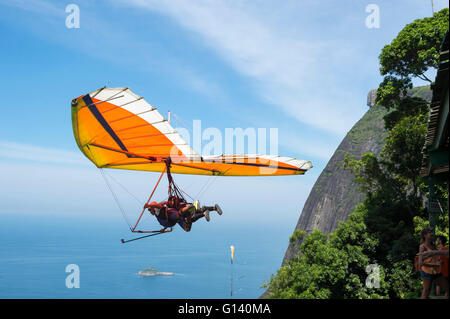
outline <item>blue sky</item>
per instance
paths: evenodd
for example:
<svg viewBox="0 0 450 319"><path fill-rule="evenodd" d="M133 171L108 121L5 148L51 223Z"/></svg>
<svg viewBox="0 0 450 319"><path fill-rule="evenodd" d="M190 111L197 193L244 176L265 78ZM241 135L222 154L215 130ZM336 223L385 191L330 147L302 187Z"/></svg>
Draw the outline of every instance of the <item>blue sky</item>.
<svg viewBox="0 0 450 319"><path fill-rule="evenodd" d="M243 219L251 221L257 213L259 219L270 220L281 203L285 222L295 224L311 187L346 133L367 110L365 103L368 91L380 83L378 56L382 47L393 39L404 25L416 19L431 15L431 1L424 0L372 1L196 1L109 0L89 1L0 0L0 83L2 115L0 119L0 191L1 213L27 212L60 214L62 206L66 214L119 215L97 169L81 155L73 139L70 116L70 99L103 86L119 87L126 86L143 96L163 114L170 110L186 124L200 118L203 127L215 127L219 129L242 127L268 128L277 127L279 131L279 154L312 161L314 167L304 176L256 178L218 178L201 200L222 202L231 219L251 210ZM144 198L157 174L113 171L139 196ZM80 7L80 29L67 29L65 8L70 2ZM366 28L366 5L374 3L380 7L380 28ZM201 177L177 176L180 185L191 188L194 195L208 179ZM434 0L435 11L449 5L445 1Z"/></svg>

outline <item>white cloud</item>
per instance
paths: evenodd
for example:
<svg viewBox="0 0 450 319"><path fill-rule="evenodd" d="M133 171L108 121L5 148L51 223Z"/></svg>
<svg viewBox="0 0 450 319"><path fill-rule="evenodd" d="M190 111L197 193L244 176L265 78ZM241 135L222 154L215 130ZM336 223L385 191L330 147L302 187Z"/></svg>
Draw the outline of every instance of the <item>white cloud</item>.
<svg viewBox="0 0 450 319"><path fill-rule="evenodd" d="M139 72L162 74L166 77L178 78L177 83L183 88L198 93L211 99L224 99L226 95L220 86L208 79L206 75L186 64L176 56L163 44L155 42L151 37L141 38L138 33L129 30L130 25L118 24L98 14L104 10L95 8L93 2L81 0L76 3L80 8L81 27L74 32L65 27L64 22L68 13L65 13L65 6L70 3L53 3L40 0L20 0L14 1L0 0L0 5L4 5L34 14L36 19L20 20L20 26L29 25L30 32L35 32L47 40L51 39L64 45L72 50L80 51L85 54L101 60L106 60L114 64L127 67ZM112 79L105 79L99 85L106 85L110 86L123 85L117 77Z"/></svg>
<svg viewBox="0 0 450 319"><path fill-rule="evenodd" d="M303 158L308 158L313 157L317 159L328 161L330 159L337 147L337 143L336 145L331 142L327 143L322 140L308 138L299 136L288 136L281 140L279 144L287 149L294 150L299 154L298 157Z"/></svg>
<svg viewBox="0 0 450 319"><path fill-rule="evenodd" d="M0 201L2 205L0 213L30 213L41 214L45 213L65 215L78 214L98 214L102 212L97 209L109 199L103 190L104 186L98 173L93 169L70 165L62 166L57 166L47 163L5 161L2 157L0 168L0 173L2 177L0 185ZM108 209L114 206L105 205Z"/></svg>
<svg viewBox="0 0 450 319"><path fill-rule="evenodd" d="M0 159L19 160L31 161L31 162L67 164L70 165L85 166L90 165L90 162L80 153L58 149L48 148L27 144L4 141L0 141Z"/></svg>
<svg viewBox="0 0 450 319"><path fill-rule="evenodd" d="M344 134L354 123L364 110L358 110L361 101L349 100L347 94L342 92L342 88L332 85L340 81L333 75L334 67L329 61L338 61L340 66L353 59L357 52L355 48L348 45L336 46L336 41L312 41L306 36L302 36L289 30L286 26L269 21L263 13L255 5L245 2L213 1L190 1L180 0L176 1L132 0L125 3L161 13L174 19L185 28L201 36L202 41L232 66L237 71L253 80L255 87L265 101L277 106L299 121L333 133ZM298 24L297 29L312 27ZM345 104L345 108L336 106Z"/></svg>
<svg viewBox="0 0 450 319"><path fill-rule="evenodd" d="M64 11L59 9L54 5L48 2L41 0L18 0L12 1L4 0L0 0L0 4L6 5L8 6L20 8L20 9L46 16L64 16Z"/></svg>

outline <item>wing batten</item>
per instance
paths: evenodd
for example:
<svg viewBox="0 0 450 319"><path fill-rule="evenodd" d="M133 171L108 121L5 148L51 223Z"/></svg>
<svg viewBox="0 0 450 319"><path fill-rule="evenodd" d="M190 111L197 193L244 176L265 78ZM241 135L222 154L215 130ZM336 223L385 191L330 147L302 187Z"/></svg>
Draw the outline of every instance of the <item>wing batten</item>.
<svg viewBox="0 0 450 319"><path fill-rule="evenodd" d="M152 110L143 111L143 112L130 115L120 118L113 120L110 121L110 123L118 122L124 120L131 118L135 116L137 116L150 112L157 110L155 109L150 109ZM148 123L152 125L154 123Z"/></svg>
<svg viewBox="0 0 450 319"><path fill-rule="evenodd" d="M126 140L137 139L141 138L152 137L164 135L173 134L177 134L178 132L174 131L176 132L172 132L157 134L153 134L141 136L137 136L126 138L121 139L124 141Z"/></svg>

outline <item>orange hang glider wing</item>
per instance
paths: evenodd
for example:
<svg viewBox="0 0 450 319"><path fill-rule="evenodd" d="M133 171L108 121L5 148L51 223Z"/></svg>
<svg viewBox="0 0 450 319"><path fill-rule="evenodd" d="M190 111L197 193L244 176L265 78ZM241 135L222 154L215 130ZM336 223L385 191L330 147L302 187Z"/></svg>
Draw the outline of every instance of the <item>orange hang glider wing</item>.
<svg viewBox="0 0 450 319"><path fill-rule="evenodd" d="M242 176L277 175L290 175L303 174L312 167L310 162L287 157L259 155L201 156L192 149L160 113L143 98L135 94L127 88L109 88L105 87L79 97L72 100L72 121L74 134L77 144L84 155L100 168L112 168L145 171L162 172L166 166L165 161L170 158L172 166L171 173L205 175Z"/></svg>

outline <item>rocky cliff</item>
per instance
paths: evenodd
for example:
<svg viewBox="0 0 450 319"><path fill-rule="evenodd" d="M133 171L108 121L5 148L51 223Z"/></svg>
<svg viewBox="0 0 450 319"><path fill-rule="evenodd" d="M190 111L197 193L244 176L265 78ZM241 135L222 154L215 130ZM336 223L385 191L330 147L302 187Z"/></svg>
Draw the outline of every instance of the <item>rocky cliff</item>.
<svg viewBox="0 0 450 319"><path fill-rule="evenodd" d="M325 233L331 233L337 226L339 221L345 221L356 205L363 201L364 195L358 190L358 186L353 182L354 176L349 171L345 170L341 167L344 157L346 153L359 157L368 152L377 154L381 151L385 134L383 117L386 113L385 108L374 104L366 113L353 127L346 135L320 175L312 189L306 201L295 229L305 231L309 233L314 230L318 229ZM286 260L294 257L298 249L299 242L294 241L290 243L284 257L283 264L285 264ZM369 96L368 103L372 102Z"/></svg>
<svg viewBox="0 0 450 319"><path fill-rule="evenodd" d="M325 233L331 233L338 225L338 221L345 221L357 205L364 200L365 195L360 192L358 186L353 181L354 175L341 167L346 152L358 158L368 152L378 155L383 148L386 132L383 118L387 111L384 107L375 104L376 88L368 92L367 104L370 108L366 113L352 128L347 134L329 161L314 185L306 201L295 229L305 231L307 235L314 230L318 229ZM428 101L432 100L430 86L416 87L409 91L408 95L414 97L420 97ZM297 254L301 240L291 240L283 260L283 265ZM269 294L267 289L260 298L265 298Z"/></svg>
<svg viewBox="0 0 450 319"><path fill-rule="evenodd" d="M295 229L306 231L307 234L314 230L318 229L325 233L331 233L337 226L339 221L345 221L350 213L354 210L355 206L364 200L364 196L353 181L354 177L350 172L341 167L345 154L348 153L358 158L368 152L378 155L382 149L386 133L383 118L386 113L386 108L375 104L376 88L368 92L367 104L370 108L366 113L352 128L347 134L331 158L314 185L305 204ZM418 96L430 101L431 93L428 86L416 88L410 91L407 95ZM297 253L300 242L295 240L290 243L283 260L283 265Z"/></svg>

